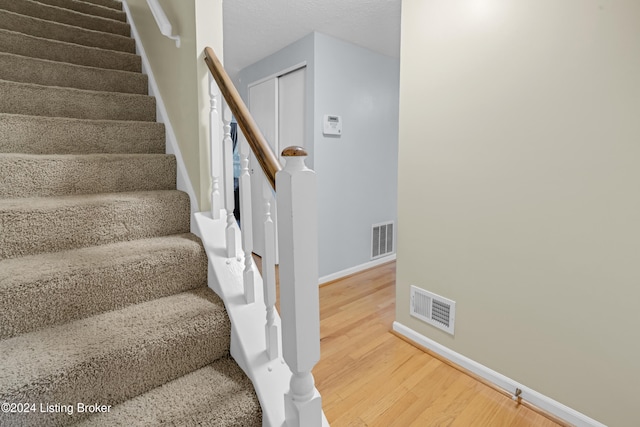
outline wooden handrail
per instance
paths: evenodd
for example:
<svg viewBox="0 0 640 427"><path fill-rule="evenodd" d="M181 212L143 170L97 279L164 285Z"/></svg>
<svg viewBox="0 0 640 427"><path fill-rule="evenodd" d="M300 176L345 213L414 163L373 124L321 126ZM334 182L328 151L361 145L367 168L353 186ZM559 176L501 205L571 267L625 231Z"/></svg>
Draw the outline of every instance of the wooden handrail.
<svg viewBox="0 0 640 427"><path fill-rule="evenodd" d="M238 124L254 153L272 188L275 190L275 179L276 173L282 169L282 167L277 157L262 134L223 66L215 54L212 48L206 46L205 51L205 61L220 90L236 119Z"/></svg>

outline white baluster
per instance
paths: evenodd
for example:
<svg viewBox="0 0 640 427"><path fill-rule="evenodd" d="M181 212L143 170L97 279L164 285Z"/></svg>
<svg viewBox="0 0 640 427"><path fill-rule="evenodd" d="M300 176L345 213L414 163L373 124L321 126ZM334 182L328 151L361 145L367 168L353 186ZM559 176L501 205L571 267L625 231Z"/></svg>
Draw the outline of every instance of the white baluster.
<svg viewBox="0 0 640 427"><path fill-rule="evenodd" d="M235 204L234 195L233 162L233 142L231 138L230 131L231 112L229 108L225 103L223 111L224 135L223 145L224 147L224 162L225 206L227 217L226 237L227 253L228 258L236 257L237 253L236 246L234 208Z"/></svg>
<svg viewBox="0 0 640 427"><path fill-rule="evenodd" d="M278 214L278 231L280 262L280 309L282 320L283 356L292 372L289 392L285 395L285 414L287 426L319 427L322 423L321 397L315 388L312 370L320 357L320 331L317 251L317 214L316 177L314 172L306 167L304 163L306 152L300 148L289 147L282 152L287 161L284 169L277 174L276 179Z"/></svg>
<svg viewBox="0 0 640 427"><path fill-rule="evenodd" d="M217 86L213 78L210 73L209 76L210 116L209 114L210 134L210 155L212 183L211 202L211 211L212 219L220 219L221 202L220 187L220 168L221 146L219 142L220 129L219 128L220 123L217 105L218 93Z"/></svg>
<svg viewBox="0 0 640 427"><path fill-rule="evenodd" d="M239 149L241 160L240 193L240 207L241 233L244 256L245 266L243 274L244 292L245 298L247 304L255 302L255 287L252 252L253 252L253 243L251 193L251 177L249 171L249 145L243 134L239 132Z"/></svg>
<svg viewBox="0 0 640 427"><path fill-rule="evenodd" d="M275 268L275 254L276 250L275 241L275 226L271 216L271 201L273 198L273 191L265 179L263 186L264 210L264 252L262 260L262 267L264 299L266 307L266 323L265 327L266 349L269 360L275 360L279 355L279 344L278 329L275 323L276 285Z"/></svg>

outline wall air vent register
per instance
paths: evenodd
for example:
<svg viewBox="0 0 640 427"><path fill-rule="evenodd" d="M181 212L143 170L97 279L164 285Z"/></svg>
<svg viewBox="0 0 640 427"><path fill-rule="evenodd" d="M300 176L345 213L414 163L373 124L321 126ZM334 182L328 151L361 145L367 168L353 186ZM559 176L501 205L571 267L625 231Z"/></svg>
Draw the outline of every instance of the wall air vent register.
<svg viewBox="0 0 640 427"><path fill-rule="evenodd" d="M455 306L455 302L451 300L422 289L415 286L411 286L410 295L410 314L415 317L452 335L454 334Z"/></svg>
<svg viewBox="0 0 640 427"><path fill-rule="evenodd" d="M371 238L372 236L372 245L371 259L375 259L387 255L392 254L394 250L394 222L387 222L389 223L374 224L372 227Z"/></svg>

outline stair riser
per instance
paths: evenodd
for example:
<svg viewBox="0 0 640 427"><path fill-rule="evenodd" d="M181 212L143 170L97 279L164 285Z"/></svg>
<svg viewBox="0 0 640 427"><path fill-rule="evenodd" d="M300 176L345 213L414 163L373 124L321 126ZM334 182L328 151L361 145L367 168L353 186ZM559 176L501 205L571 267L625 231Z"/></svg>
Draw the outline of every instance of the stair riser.
<svg viewBox="0 0 640 427"><path fill-rule="evenodd" d="M65 250L103 244L184 233L189 232L190 214L189 200L187 194L177 191L142 193L119 193L96 196L70 197L52 200L44 199L17 199L6 201L0 201L0 225L2 229L0 236L0 259L14 258L20 256Z"/></svg>
<svg viewBox="0 0 640 427"><path fill-rule="evenodd" d="M108 50L98 49L65 42L31 36L12 31L0 30L0 52L5 52L23 56L100 68L136 72L141 72L141 58L135 54Z"/></svg>
<svg viewBox="0 0 640 427"><path fill-rule="evenodd" d="M61 256L47 255L32 258L37 265L25 271L26 262L21 259L4 261L5 272L0 272L0 339L67 322L161 297L172 295L192 289L207 286L207 258L201 243L188 234L183 237L149 239L128 243L120 243L94 248L65 252ZM14 301L22 301L17 306Z"/></svg>
<svg viewBox="0 0 640 427"><path fill-rule="evenodd" d="M147 94L148 77L143 74L112 70L106 70L26 57L10 54L0 53L0 79L18 82L100 91L107 91L124 93Z"/></svg>
<svg viewBox="0 0 640 427"><path fill-rule="evenodd" d="M0 28L38 37L45 38L99 48L132 53L136 52L135 42L132 38L119 35L100 32L22 15L2 10L0 10Z"/></svg>
<svg viewBox="0 0 640 427"><path fill-rule="evenodd" d="M63 117L85 119L155 121L155 98L143 95L139 95L105 92L99 92L24 84L0 81L0 92L4 94L0 99L0 113L32 115L54 117Z"/></svg>
<svg viewBox="0 0 640 427"><path fill-rule="evenodd" d="M136 154L134 153L161 154L165 152L165 131L164 124L153 122L109 121L100 121L47 117L27 116L0 114L0 153L51 154L86 154L109 153Z"/></svg>
<svg viewBox="0 0 640 427"><path fill-rule="evenodd" d="M42 197L121 192L167 190L175 189L176 179L176 161L173 155L152 154L148 155L125 155L113 154L52 156L17 154L0 154L0 176L4 176L4 183L0 188L0 198Z"/></svg>
<svg viewBox="0 0 640 427"><path fill-rule="evenodd" d="M74 26L97 31L116 34L123 36L130 36L130 28L128 24L120 21L89 15L70 10L48 5L30 0L14 1L16 0L0 0L0 9L5 10L24 15Z"/></svg>
<svg viewBox="0 0 640 427"><path fill-rule="evenodd" d="M39 2L87 14L126 22L126 15L124 12L107 7L88 3L86 1L68 0L38 0Z"/></svg>

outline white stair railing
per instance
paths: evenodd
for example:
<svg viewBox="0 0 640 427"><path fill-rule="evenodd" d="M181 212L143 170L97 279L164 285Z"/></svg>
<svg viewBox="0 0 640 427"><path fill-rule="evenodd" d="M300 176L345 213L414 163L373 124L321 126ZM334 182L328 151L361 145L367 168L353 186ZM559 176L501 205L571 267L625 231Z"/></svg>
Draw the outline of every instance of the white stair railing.
<svg viewBox="0 0 640 427"><path fill-rule="evenodd" d="M239 151L241 159L241 175L239 179L240 205L240 215L242 228L241 237L244 254L244 263L243 278L245 302L248 304L255 302L255 283L252 252L253 250L253 228L252 219L253 215L251 197L251 179L249 169L249 161L250 147L243 133L239 131L238 136Z"/></svg>
<svg viewBox="0 0 640 427"><path fill-rule="evenodd" d="M319 291L318 287L316 177L314 172L306 167L304 160L308 154L300 147L289 147L282 152L286 160L285 168L276 175L277 201L279 211L278 220L278 232L280 263L280 302L282 322L283 356L293 373L290 384L290 390L285 399L285 415L288 426L320 427L322 423L322 411L320 395L315 388L312 370L320 358Z"/></svg>
<svg viewBox="0 0 640 427"><path fill-rule="evenodd" d="M234 209L232 144L229 132L229 109L234 113L240 129L239 138L242 172L240 178L241 240L244 254L244 295L246 304L254 304L256 295L252 254L252 222L251 191L262 192L264 207L253 207L263 217L265 249L262 261L265 311L264 316L264 354L271 362L281 356L291 372L289 390L280 397L287 427L319 427L323 425L321 398L315 386L312 370L320 359L319 294L318 290L316 173L305 166L306 151L299 147L287 147L282 154L285 160L284 170L262 135L224 69L211 48L205 48L205 60L220 91L226 102L222 112L224 139L220 141L218 127L211 125L211 152L222 156L226 219L217 214L220 221L226 221L226 250L228 258L236 258ZM253 151L266 177L265 188L251 188L249 169L249 148ZM276 297L275 260L279 253L279 272L281 331L277 326L275 309ZM212 156L212 206L218 206L213 199L216 195L216 179L220 169L213 173L215 160ZM276 228L270 213L274 189L278 211ZM216 99L211 100L211 121L217 116ZM278 247L276 248L275 227L278 231ZM209 90L213 97L217 91Z"/></svg>
<svg viewBox="0 0 640 427"><path fill-rule="evenodd" d="M223 160L225 204L227 225L225 234L226 238L227 257L230 258L236 257L237 253L236 245L234 208L235 209L233 172L233 143L230 132L231 112L225 101L223 112L224 133L223 144Z"/></svg>
<svg viewBox="0 0 640 427"><path fill-rule="evenodd" d="M221 153L219 144L210 144L210 163L212 184L211 201L211 208L212 220L220 219L220 212L222 208L221 201L220 186L221 168L220 163ZM215 81L211 75L209 75L209 86L210 108L209 120L210 128L210 138L219 136L219 127L221 122L219 118L218 107L218 103L219 95Z"/></svg>
<svg viewBox="0 0 640 427"><path fill-rule="evenodd" d="M271 205L273 198L273 193L271 187L265 182L263 183L264 215L264 222L263 226L264 236L264 244L265 248L262 260L262 267L264 300L266 308L265 341L269 360L275 360L279 355L279 350L280 344L279 331L275 321L276 288L275 261L276 246L275 241L275 226L271 216Z"/></svg>

